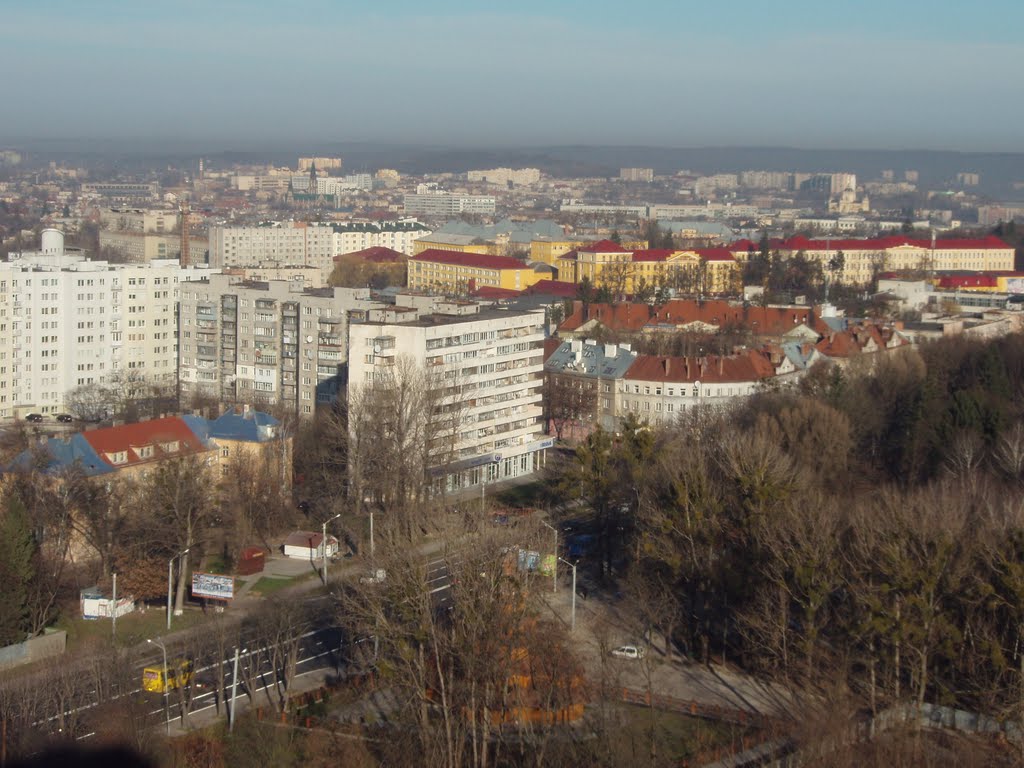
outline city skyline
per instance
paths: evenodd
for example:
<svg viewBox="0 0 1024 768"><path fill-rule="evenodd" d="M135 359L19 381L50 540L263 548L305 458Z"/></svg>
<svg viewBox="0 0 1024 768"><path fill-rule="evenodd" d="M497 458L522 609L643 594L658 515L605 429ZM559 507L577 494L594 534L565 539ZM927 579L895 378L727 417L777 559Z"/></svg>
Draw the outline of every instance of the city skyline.
<svg viewBox="0 0 1024 768"><path fill-rule="evenodd" d="M622 8L611 3L590 4L585 17L567 3L520 2L513 12L494 13L454 0L433 5L430 15L408 2L389 3L387 13L311 0L295 5L187 2L161 8L128 6L109 0L84 6L55 0L5 8L0 38L0 66L17 75L0 83L0 100L12 106L0 131L0 142L25 138L111 137L221 141L377 141L471 146L569 144L626 144L660 146L784 145L811 148L947 149L966 151L1018 151L1013 125L1023 117L1022 87L999 76L1024 64L1024 50L1011 33L1024 18L1024 9L1006 2L987 2L968 17L952 7L907 3L896 9L871 1L852 9L822 8L803 2L772 10L744 1L724 10L649 3ZM989 104L981 120L977 104Z"/></svg>

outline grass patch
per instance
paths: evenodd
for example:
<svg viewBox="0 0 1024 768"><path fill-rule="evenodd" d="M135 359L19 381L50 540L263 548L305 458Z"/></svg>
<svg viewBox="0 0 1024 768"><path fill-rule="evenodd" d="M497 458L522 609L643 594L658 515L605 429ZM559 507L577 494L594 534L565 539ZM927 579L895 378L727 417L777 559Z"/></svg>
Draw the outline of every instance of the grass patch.
<svg viewBox="0 0 1024 768"><path fill-rule="evenodd" d="M137 611L117 619L116 644L122 646L131 646L144 642L149 638L155 638L167 634L166 621L166 611L161 607L152 607L144 611ZM84 619L80 617L63 616L56 624L56 628L67 632L67 651L71 652L91 646L109 643L111 638L111 619ZM171 632L193 627L202 623L212 616L212 613L204 614L199 608L187 608L182 615L172 617Z"/></svg>
<svg viewBox="0 0 1024 768"><path fill-rule="evenodd" d="M263 576L253 586L249 592L256 593L265 596L281 590L295 583L297 579L291 578L278 578Z"/></svg>
<svg viewBox="0 0 1024 768"><path fill-rule="evenodd" d="M668 756L681 763L700 756L706 756L718 749L735 748L740 749L743 738L751 739L756 733L751 727L702 719L668 711L626 704L617 707L622 720L621 745L627 753L641 757L651 755L652 731L656 754Z"/></svg>
<svg viewBox="0 0 1024 768"><path fill-rule="evenodd" d="M551 491L546 484L539 481L511 486L496 493L493 497L500 503L509 507L544 507L551 500Z"/></svg>

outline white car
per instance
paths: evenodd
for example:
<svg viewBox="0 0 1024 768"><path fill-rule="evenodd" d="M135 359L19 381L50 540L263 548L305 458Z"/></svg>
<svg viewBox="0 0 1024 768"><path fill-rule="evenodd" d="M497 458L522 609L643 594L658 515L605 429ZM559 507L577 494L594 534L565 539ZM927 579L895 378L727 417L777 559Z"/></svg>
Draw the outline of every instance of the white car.
<svg viewBox="0 0 1024 768"><path fill-rule="evenodd" d="M386 570L382 568L378 568L373 570L367 575L360 578L360 583L365 584L376 584L383 583L386 578Z"/></svg>
<svg viewBox="0 0 1024 768"><path fill-rule="evenodd" d="M634 645L625 645L614 649L611 651L611 655L618 658L635 659L642 659L645 655L644 649Z"/></svg>

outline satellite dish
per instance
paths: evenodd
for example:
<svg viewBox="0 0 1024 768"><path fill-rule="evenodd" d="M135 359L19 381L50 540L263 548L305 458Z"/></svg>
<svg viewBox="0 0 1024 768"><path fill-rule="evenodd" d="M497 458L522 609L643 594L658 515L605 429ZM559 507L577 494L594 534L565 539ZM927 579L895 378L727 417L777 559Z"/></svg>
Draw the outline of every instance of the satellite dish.
<svg viewBox="0 0 1024 768"><path fill-rule="evenodd" d="M311 343L313 342L313 338L311 335L307 335L306 340L307 343Z"/></svg>
<svg viewBox="0 0 1024 768"><path fill-rule="evenodd" d="M380 344L376 344L373 346L373 350L375 354L379 355L381 351L381 346Z"/></svg>

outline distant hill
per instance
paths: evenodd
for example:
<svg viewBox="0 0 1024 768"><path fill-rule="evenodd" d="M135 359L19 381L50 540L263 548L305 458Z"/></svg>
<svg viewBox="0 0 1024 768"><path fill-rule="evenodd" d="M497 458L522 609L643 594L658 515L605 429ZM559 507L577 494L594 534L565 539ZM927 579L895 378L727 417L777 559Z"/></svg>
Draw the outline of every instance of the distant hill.
<svg viewBox="0 0 1024 768"><path fill-rule="evenodd" d="M209 167L236 162L268 162L293 166L299 155L342 155L347 171L357 172L389 167L410 174L456 172L493 167L536 167L549 174L567 177L590 176L616 176L620 167L653 167L658 174L671 174L683 169L705 174L753 170L854 172L862 179L877 178L884 169L893 169L900 180L904 170L918 170L923 185L933 189L951 185L958 172L976 172L982 175L978 191L998 198L1024 198L1024 192L1013 192L1012 182L1024 182L1024 153L979 153L910 150L811 150L788 147L705 147L683 148L631 146L554 146L477 148L359 143L327 143L232 141L218 141L26 140L15 143L40 161L59 160L113 164L124 169L191 163L200 155L207 158Z"/></svg>

